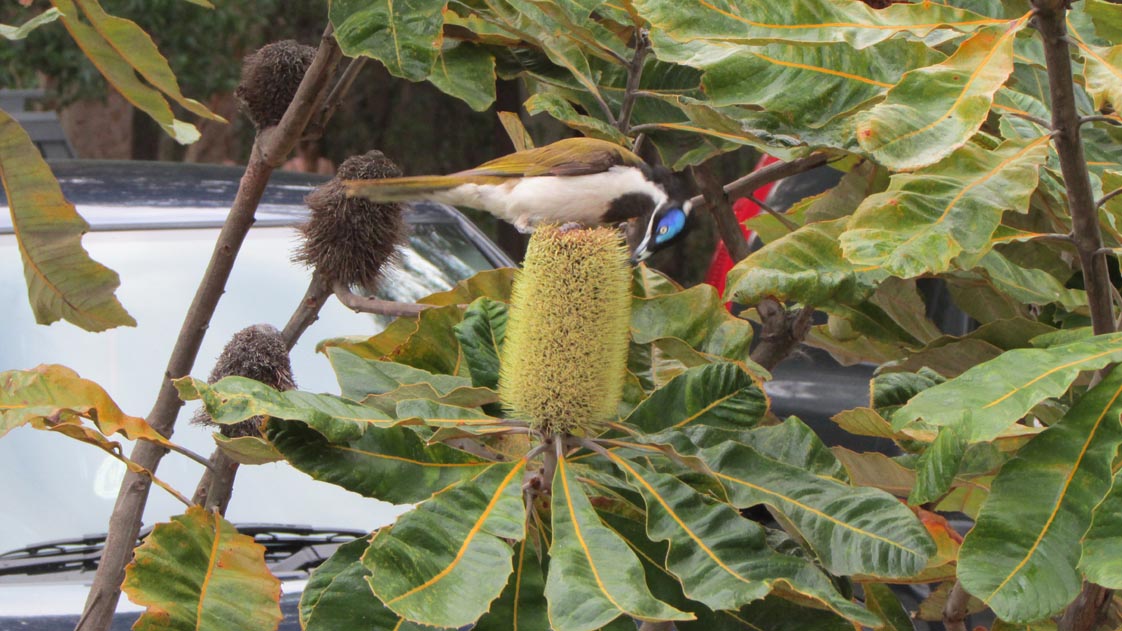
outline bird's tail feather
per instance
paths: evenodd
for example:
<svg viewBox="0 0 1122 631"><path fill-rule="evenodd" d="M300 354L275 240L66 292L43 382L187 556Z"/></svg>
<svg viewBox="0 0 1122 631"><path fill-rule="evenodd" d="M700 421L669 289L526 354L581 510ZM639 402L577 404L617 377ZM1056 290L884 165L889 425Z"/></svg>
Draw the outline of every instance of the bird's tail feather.
<svg viewBox="0 0 1122 631"><path fill-rule="evenodd" d="M394 178L346 181L348 194L367 198L376 201L392 202L430 199L435 194L453 189L464 184L475 182L477 178L453 175L442 176L415 176Z"/></svg>

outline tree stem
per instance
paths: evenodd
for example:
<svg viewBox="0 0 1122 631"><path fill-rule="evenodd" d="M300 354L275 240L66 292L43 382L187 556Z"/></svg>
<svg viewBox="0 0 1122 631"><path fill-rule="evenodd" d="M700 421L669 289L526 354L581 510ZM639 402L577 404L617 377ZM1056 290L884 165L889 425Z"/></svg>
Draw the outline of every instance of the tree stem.
<svg viewBox="0 0 1122 631"><path fill-rule="evenodd" d="M738 262L747 257L750 252L749 245L737 219L734 211L724 188L714 173L710 164L706 163L691 168L691 175L700 190L709 210L716 222L719 234L733 260Z"/></svg>
<svg viewBox="0 0 1122 631"><path fill-rule="evenodd" d="M1073 239L1078 252L1090 309L1094 334L1110 333L1115 330L1109 289L1110 285L1105 256L1099 253L1102 243L1096 208L1080 134L1080 119L1075 102L1071 61L1065 26L1066 6L1064 0L1033 0L1036 16L1035 23L1043 41L1052 105L1052 127L1055 131L1053 138L1060 163L1073 223Z"/></svg>
<svg viewBox="0 0 1122 631"><path fill-rule="evenodd" d="M827 162L827 156L822 153L814 153L802 158L787 162L779 162L759 169L724 186L723 191L731 198L739 198L761 186L819 167ZM704 207L707 203L703 195L693 197L690 201L694 209Z"/></svg>
<svg viewBox="0 0 1122 631"><path fill-rule="evenodd" d="M967 631L965 623L970 596L962 586L960 582L956 580L949 594L942 613L944 628L948 631Z"/></svg>
<svg viewBox="0 0 1122 631"><path fill-rule="evenodd" d="M218 237L211 260L188 311L167 366L156 401L146 420L168 438L172 433L181 404L171 380L187 375L193 366L207 328L230 275L235 258L254 219L254 214L273 169L281 165L293 149L314 112L318 110L342 54L333 37L333 29L329 25L323 34L317 53L303 79L292 102L277 126L262 131L255 141L250 160L228 217ZM77 631L105 631L109 628L120 596L125 567L131 559L141 524L141 518L151 484L149 478L129 472L124 478L109 524L108 535ZM132 459L153 473L166 449L142 441L133 450Z"/></svg>
<svg viewBox="0 0 1122 631"><path fill-rule="evenodd" d="M1080 133L1081 120L1076 107L1069 44L1066 29L1067 0L1033 0L1035 23L1043 42L1052 107L1052 127L1055 131L1053 137L1060 164L1072 219L1072 235L1080 260L1094 334L1113 333L1116 329L1112 305L1111 287L1098 220L1097 205L1094 199ZM1110 590L1086 581L1080 594L1066 609L1060 620L1059 631L1090 631L1101 616L1103 609L1110 600Z"/></svg>

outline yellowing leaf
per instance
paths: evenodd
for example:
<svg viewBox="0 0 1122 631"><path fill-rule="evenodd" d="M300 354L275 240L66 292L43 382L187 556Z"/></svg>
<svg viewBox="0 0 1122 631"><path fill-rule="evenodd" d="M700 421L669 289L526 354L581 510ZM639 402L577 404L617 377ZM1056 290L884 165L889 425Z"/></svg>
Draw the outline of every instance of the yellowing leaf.
<svg viewBox="0 0 1122 631"><path fill-rule="evenodd" d="M47 325L62 318L89 331L100 331L119 326L135 326L136 322L125 310L114 295L120 279L116 273L92 260L79 241L89 227L63 195L55 178L27 134L12 117L0 110L0 173L20 250L32 308L38 323Z"/></svg>
<svg viewBox="0 0 1122 631"><path fill-rule="evenodd" d="M965 143L980 127L989 112L994 94L1005 82L1013 69L1013 39L1028 21L1026 16L1014 22L982 29L963 43L946 62L906 73L898 84L888 91L886 100L858 117L857 138L862 148L881 164L898 170L911 170L937 162Z"/></svg>
<svg viewBox="0 0 1122 631"><path fill-rule="evenodd" d="M135 559L127 568L122 588L132 601L148 608L133 627L137 631L268 631L276 629L282 617L279 605L280 583L270 572L265 563L265 548L247 536L239 534L233 525L216 513L210 513L197 505L166 523L158 524L135 553Z"/></svg>
<svg viewBox="0 0 1122 631"><path fill-rule="evenodd" d="M1048 136L1042 136L1030 141L1007 141L993 151L968 143L937 164L917 171L893 176L886 191L866 198L850 220L839 240L845 257L854 264L882 266L892 274L905 278L948 271L960 252L980 253L992 246L990 239L1006 210L1027 211L1030 196L1038 184L1038 169L1048 155Z"/></svg>

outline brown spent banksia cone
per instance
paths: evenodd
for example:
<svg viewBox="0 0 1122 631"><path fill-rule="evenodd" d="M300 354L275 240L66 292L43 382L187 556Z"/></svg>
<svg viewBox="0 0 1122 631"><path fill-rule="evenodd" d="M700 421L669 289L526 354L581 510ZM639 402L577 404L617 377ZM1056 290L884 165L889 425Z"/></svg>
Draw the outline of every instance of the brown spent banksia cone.
<svg viewBox="0 0 1122 631"><path fill-rule="evenodd" d="M379 151L371 151L362 155L350 157L341 164L335 178L319 187L307 196L306 201L312 213L310 221L298 228L304 239L293 255L293 260L312 267L332 280L341 282L345 285L362 287L372 294L386 264L393 260L399 246L405 243L409 231L403 215L403 206L397 203L381 203L347 195L343 180L356 179L377 179L402 176L402 172L396 164Z"/></svg>
<svg viewBox="0 0 1122 631"><path fill-rule="evenodd" d="M316 48L300 44L293 40L285 40L266 45L244 58L241 75L241 81L234 94L242 109L251 120L258 131L278 124L293 98L316 53Z"/></svg>
<svg viewBox="0 0 1122 631"><path fill-rule="evenodd" d="M626 249L618 232L610 228L564 230L551 226L539 227L530 240L524 264L514 283L500 369L499 392L502 404L515 416L546 434L565 433L583 435L599 424L614 418L621 398L626 368L631 299L630 290L631 273Z"/></svg>
<svg viewBox="0 0 1122 631"><path fill-rule="evenodd" d="M273 326L266 324L258 324L243 329L234 334L221 353L208 379L208 383L214 383L227 376L241 376L259 381L279 390L291 390L295 388L289 354L280 332ZM219 427L220 433L227 437L260 436L261 417L255 417L233 424L217 424L209 417L204 409L200 408L191 419L193 424Z"/></svg>

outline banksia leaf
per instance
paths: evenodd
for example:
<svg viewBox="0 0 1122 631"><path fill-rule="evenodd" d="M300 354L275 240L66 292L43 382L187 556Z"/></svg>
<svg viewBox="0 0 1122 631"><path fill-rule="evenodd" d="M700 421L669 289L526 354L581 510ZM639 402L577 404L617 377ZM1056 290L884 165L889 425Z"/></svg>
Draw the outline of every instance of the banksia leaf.
<svg viewBox="0 0 1122 631"><path fill-rule="evenodd" d="M613 417L621 397L626 365L630 309L630 272L625 249L616 230L608 228L565 230L543 225L531 237L523 268L514 283L500 371L499 390L501 402L509 411L547 433L565 432L578 433Z"/></svg>

